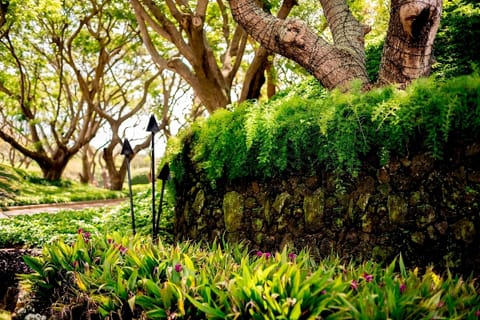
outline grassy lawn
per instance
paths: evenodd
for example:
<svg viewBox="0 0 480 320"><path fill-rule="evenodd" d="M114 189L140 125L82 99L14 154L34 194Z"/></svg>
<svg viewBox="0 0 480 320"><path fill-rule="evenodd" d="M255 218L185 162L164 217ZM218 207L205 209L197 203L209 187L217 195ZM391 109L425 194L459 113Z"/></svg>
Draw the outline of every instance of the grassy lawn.
<svg viewBox="0 0 480 320"><path fill-rule="evenodd" d="M126 197L128 193L126 189L122 191L114 191L82 184L69 180L64 180L53 182L48 181L22 169L17 169L1 164L0 165L0 207L19 205L54 203L62 203L66 202L90 200L107 199Z"/></svg>

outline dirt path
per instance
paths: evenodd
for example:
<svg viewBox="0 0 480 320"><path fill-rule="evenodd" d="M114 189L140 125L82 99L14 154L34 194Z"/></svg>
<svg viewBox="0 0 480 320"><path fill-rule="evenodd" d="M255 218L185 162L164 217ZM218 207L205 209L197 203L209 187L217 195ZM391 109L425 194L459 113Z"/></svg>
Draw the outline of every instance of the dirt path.
<svg viewBox="0 0 480 320"><path fill-rule="evenodd" d="M44 212L53 213L57 212L61 210L79 210L87 208L110 206L116 206L128 200L124 198L119 199L98 200L88 201L84 201L68 203L43 204L37 205L16 206L12 207L7 207L4 211L0 211L0 218L8 218L13 216L29 214L44 213Z"/></svg>

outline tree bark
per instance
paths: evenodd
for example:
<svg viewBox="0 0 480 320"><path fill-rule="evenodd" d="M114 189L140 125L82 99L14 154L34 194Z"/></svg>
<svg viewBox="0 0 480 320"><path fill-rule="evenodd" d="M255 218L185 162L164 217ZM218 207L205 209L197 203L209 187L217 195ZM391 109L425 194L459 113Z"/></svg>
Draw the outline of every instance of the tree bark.
<svg viewBox="0 0 480 320"><path fill-rule="evenodd" d="M261 93L261 89L266 80L265 73L270 71L270 77L273 66L272 60L274 59L274 54L263 47L257 49L255 56L246 72L243 83L242 90L240 95L239 102L251 99L256 99L260 97ZM298 4L296 0L284 0L276 18L285 19L291 11L293 7ZM270 97L275 91L275 86L272 87L273 83L270 81L267 85L267 95Z"/></svg>
<svg viewBox="0 0 480 320"><path fill-rule="evenodd" d="M234 18L246 31L266 49L284 56L298 63L314 76L328 89L339 88L343 90L348 89L352 80L359 80L365 89L370 87L365 65L364 37L370 28L359 23L351 13L345 0L320 0L325 15L333 37L332 45L314 33L303 21L296 19L278 19L260 9L254 0L229 0ZM428 75L430 71L433 43L439 24L443 0L410 1L404 0L392 0L390 23L379 75L379 84L394 83L407 83L416 78Z"/></svg>
<svg viewBox="0 0 480 320"><path fill-rule="evenodd" d="M392 0L391 6L389 26L382 56L379 74L379 84L400 83L405 85L417 78L429 75L433 58L433 46L435 37L440 24L442 8L442 0L409 1L405 0Z"/></svg>

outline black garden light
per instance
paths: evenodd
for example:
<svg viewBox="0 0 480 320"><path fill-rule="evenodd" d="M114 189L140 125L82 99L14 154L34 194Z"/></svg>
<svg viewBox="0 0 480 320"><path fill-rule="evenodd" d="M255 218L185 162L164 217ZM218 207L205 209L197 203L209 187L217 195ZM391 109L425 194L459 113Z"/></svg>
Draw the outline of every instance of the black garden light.
<svg viewBox="0 0 480 320"><path fill-rule="evenodd" d="M158 177L162 182L162 187L161 191L160 200L158 211L158 215L156 221L156 225L154 233L154 239L158 236L159 228L159 223L163 207L163 197L165 188L165 184L168 179L169 179L170 175L170 171L168 163L165 163L160 172L158 176Z"/></svg>
<svg viewBox="0 0 480 320"><path fill-rule="evenodd" d="M151 132L152 137L151 142L151 163L152 197L152 236L154 241L156 238L156 222L155 201L155 182L156 178L155 173L155 147L154 143L155 139L155 134L160 131L160 129L154 116L155 115L151 115L146 129L147 132Z"/></svg>
<svg viewBox="0 0 480 320"><path fill-rule="evenodd" d="M134 153L132 148L128 140L129 139L125 139L122 146L121 155L124 155L127 162L127 168L128 182L129 190L130 206L131 212L132 226L132 230L134 236L136 232L135 229L135 220L133 202L132 185L131 181L130 160L132 157Z"/></svg>

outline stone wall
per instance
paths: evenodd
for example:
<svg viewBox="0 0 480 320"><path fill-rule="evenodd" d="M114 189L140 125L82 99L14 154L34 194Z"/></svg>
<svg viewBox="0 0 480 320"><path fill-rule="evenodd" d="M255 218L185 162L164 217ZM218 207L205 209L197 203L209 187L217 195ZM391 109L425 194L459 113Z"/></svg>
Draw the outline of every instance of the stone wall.
<svg viewBox="0 0 480 320"><path fill-rule="evenodd" d="M193 165L185 184L176 185L177 195L175 230L177 239L211 240L223 236L229 241L247 241L252 249L276 250L287 244L296 248L309 247L312 253L320 256L335 253L342 257L360 260L369 259L388 261L401 253L408 266L426 266L432 264L442 269L448 265L452 271L480 274L480 144L473 144L466 148L456 148L443 161L436 161L426 154L420 154L406 158L392 159L386 166L380 167L367 159L357 178L339 177L330 172L320 171L318 175L306 177L295 175L273 178L268 181L248 180L218 183L214 190L208 181L203 181Z"/></svg>

